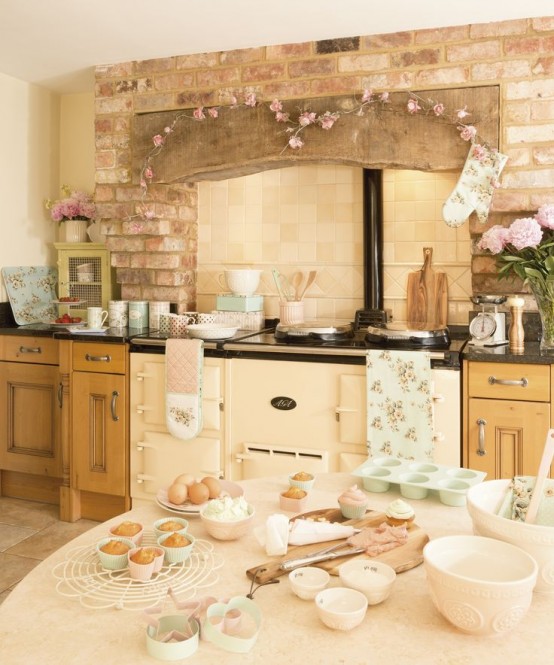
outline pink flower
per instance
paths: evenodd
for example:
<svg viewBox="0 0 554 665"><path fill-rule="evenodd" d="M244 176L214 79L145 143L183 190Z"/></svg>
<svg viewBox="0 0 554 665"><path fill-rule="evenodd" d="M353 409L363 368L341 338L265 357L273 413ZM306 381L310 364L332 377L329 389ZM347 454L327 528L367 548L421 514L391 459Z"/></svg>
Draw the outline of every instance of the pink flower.
<svg viewBox="0 0 554 665"><path fill-rule="evenodd" d="M410 98L407 104L407 109L409 113L414 114L418 112L421 108L418 102L415 98Z"/></svg>
<svg viewBox="0 0 554 665"><path fill-rule="evenodd" d="M306 111L299 116L298 121L300 125L304 127L309 125L315 122L316 118L316 114L313 112L308 112Z"/></svg>
<svg viewBox="0 0 554 665"><path fill-rule="evenodd" d="M294 135L289 139L288 144L291 148L296 149L301 149L304 144L304 143L299 136Z"/></svg>
<svg viewBox="0 0 554 665"><path fill-rule="evenodd" d="M282 111L283 106L281 102L277 99L274 99L270 105L270 107L269 107L271 111L276 113Z"/></svg>
<svg viewBox="0 0 554 665"><path fill-rule="evenodd" d="M488 250L493 254L498 254L505 248L508 242L509 230L501 225L494 225L482 235L481 239L477 245L478 249L484 250Z"/></svg>
<svg viewBox="0 0 554 665"><path fill-rule="evenodd" d="M168 126L167 125L164 129L164 132L167 134L171 133L173 131L172 127Z"/></svg>
<svg viewBox="0 0 554 665"><path fill-rule="evenodd" d="M245 105L251 107L255 107L257 102L256 99L256 94L254 93L248 93L245 98Z"/></svg>
<svg viewBox="0 0 554 665"><path fill-rule="evenodd" d="M284 113L279 111L277 111L275 115L275 118L277 122L288 122L289 118L290 117L288 113Z"/></svg>
<svg viewBox="0 0 554 665"><path fill-rule="evenodd" d="M147 179L152 179L153 177L153 171L152 167L148 166L144 168L144 177Z"/></svg>
<svg viewBox="0 0 554 665"><path fill-rule="evenodd" d="M382 92L379 97L381 102L386 103L388 103L390 95L389 92Z"/></svg>
<svg viewBox="0 0 554 665"><path fill-rule="evenodd" d="M444 114L445 108L444 104L440 103L436 103L433 107L433 111L436 116L440 116Z"/></svg>
<svg viewBox="0 0 554 665"><path fill-rule="evenodd" d="M219 114L218 108L214 107L208 109L208 113L211 118L216 119L218 118Z"/></svg>
<svg viewBox="0 0 554 665"><path fill-rule="evenodd" d="M465 126L459 126L458 129L460 131L460 135L463 140L468 141L473 140L477 133L477 131L475 127L471 125Z"/></svg>
<svg viewBox="0 0 554 665"><path fill-rule="evenodd" d="M144 211L144 215L145 219L150 220L154 219L155 217L155 213L154 211L150 209L147 209Z"/></svg>
<svg viewBox="0 0 554 665"><path fill-rule="evenodd" d="M199 120L204 120L206 116L205 115L203 111L203 107L199 107L194 110L193 115L194 119Z"/></svg>
<svg viewBox="0 0 554 665"><path fill-rule="evenodd" d="M96 207L90 195L82 191L72 191L67 185L63 185L62 190L66 197L55 202L49 201L46 202L46 206L50 211L52 220L58 222L75 219L80 220L87 220L94 219L96 214Z"/></svg>
<svg viewBox="0 0 554 665"><path fill-rule="evenodd" d="M164 141L164 139L161 135L157 134L152 139L155 146L159 146L163 145Z"/></svg>
<svg viewBox="0 0 554 665"><path fill-rule="evenodd" d="M533 218L522 218L514 221L508 229L509 233L508 240L518 251L528 247L536 247L540 242L542 238L543 232L539 223Z"/></svg>
<svg viewBox="0 0 554 665"><path fill-rule="evenodd" d="M472 156L479 161L482 161L486 156L487 152L485 148L481 145L476 143L473 147L472 152Z"/></svg>
<svg viewBox="0 0 554 665"><path fill-rule="evenodd" d="M319 117L318 121L322 128L323 129L327 130L331 129L334 124L339 118L339 113L330 113L328 110L324 115Z"/></svg>
<svg viewBox="0 0 554 665"><path fill-rule="evenodd" d="M536 212L535 218L541 227L549 229L554 229L554 204L544 204L539 208L537 214Z"/></svg>
<svg viewBox="0 0 554 665"><path fill-rule="evenodd" d="M365 103L370 102L372 97L373 93L371 89L365 89L362 96L362 102Z"/></svg>
<svg viewBox="0 0 554 665"><path fill-rule="evenodd" d="M467 109L467 105L462 109L460 109L456 111L457 118L460 120L462 120L470 114L466 109Z"/></svg>

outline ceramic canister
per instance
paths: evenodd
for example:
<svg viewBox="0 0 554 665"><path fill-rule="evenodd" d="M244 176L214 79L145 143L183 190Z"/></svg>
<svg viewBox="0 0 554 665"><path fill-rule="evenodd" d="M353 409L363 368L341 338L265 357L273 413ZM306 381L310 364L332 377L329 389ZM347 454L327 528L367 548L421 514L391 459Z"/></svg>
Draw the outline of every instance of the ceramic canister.
<svg viewBox="0 0 554 665"><path fill-rule="evenodd" d="M143 328L147 328L149 323L148 306L148 301L129 301L128 314L128 327L140 329Z"/></svg>
<svg viewBox="0 0 554 665"><path fill-rule="evenodd" d="M128 301L124 300L110 300L108 304L108 309L109 315L108 320L110 328L125 328L128 324Z"/></svg>
<svg viewBox="0 0 554 665"><path fill-rule="evenodd" d="M170 312L170 301L149 301L149 328L152 330L160 330L160 314L166 314Z"/></svg>

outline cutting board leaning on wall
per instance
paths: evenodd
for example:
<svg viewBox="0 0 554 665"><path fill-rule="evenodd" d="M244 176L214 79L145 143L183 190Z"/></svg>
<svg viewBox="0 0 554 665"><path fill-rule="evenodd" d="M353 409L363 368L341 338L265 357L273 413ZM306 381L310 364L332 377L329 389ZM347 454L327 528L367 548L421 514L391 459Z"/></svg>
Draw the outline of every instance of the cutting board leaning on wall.
<svg viewBox="0 0 554 665"><path fill-rule="evenodd" d="M418 329L428 329L443 328L447 326L448 303L448 293L447 274L441 271L435 271L432 267L432 248L423 248L424 263L421 269L408 275L407 290L407 323L409 328Z"/></svg>

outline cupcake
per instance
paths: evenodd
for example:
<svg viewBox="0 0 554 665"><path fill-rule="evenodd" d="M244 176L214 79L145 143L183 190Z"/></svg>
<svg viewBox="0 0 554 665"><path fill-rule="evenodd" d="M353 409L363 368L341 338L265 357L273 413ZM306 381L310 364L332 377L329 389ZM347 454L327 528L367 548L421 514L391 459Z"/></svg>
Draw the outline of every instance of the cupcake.
<svg viewBox="0 0 554 665"><path fill-rule="evenodd" d="M411 506L401 499L397 499L389 504L385 513L387 523L392 526L398 526L406 524L407 527L415 520L415 513Z"/></svg>
<svg viewBox="0 0 554 665"><path fill-rule="evenodd" d="M367 495L355 485L354 485L339 496L338 501L342 515L348 519L354 519L363 517L366 511L368 503Z"/></svg>

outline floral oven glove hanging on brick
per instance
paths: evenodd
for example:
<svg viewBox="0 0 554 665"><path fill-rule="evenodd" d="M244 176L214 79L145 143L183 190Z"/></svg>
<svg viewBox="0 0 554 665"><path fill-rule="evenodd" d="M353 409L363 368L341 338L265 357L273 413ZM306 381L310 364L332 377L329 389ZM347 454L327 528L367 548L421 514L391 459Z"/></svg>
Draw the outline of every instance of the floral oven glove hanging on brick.
<svg viewBox="0 0 554 665"><path fill-rule="evenodd" d="M475 142L470 149L462 173L454 190L443 206L443 219L449 227L456 227L461 226L474 210L480 222L485 223L487 220L494 190L497 185L498 178L509 157L495 150L491 150Z"/></svg>

